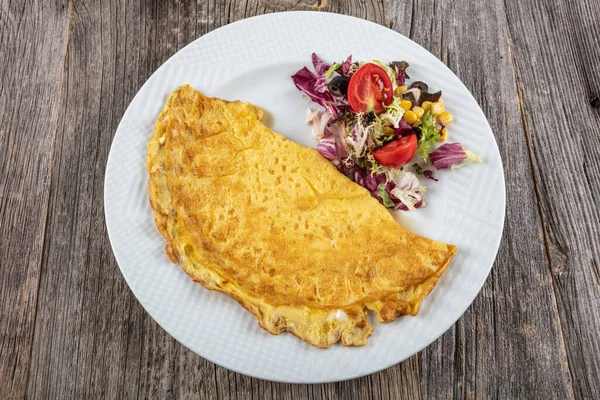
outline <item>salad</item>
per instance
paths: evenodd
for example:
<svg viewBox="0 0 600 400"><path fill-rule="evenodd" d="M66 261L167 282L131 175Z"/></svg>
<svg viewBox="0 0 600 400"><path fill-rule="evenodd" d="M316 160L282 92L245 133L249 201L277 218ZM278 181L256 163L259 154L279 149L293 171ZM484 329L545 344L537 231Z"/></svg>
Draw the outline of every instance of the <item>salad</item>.
<svg viewBox="0 0 600 400"><path fill-rule="evenodd" d="M445 109L441 91L431 93L426 83L418 81L407 84L409 63L402 60L385 64L377 60L370 62L353 62L350 55L345 61L329 65L313 52L312 61L315 73L305 67L292 76L293 83L308 99L322 107L307 110L306 123L312 126L312 135L318 142L316 150L335 165L339 171L358 184L364 187L385 206L392 209L413 211L425 206L426 186L422 185L417 175L437 182L432 169L458 168L472 162L483 163L481 159L462 147L460 143L445 143L436 148L437 142L446 142L448 135L447 126L453 122L453 115Z"/></svg>

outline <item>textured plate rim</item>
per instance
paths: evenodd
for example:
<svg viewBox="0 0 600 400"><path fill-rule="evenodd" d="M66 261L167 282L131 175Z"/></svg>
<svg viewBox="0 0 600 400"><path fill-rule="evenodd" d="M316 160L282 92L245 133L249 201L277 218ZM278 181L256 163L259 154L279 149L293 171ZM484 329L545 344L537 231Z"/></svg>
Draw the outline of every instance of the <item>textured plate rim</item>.
<svg viewBox="0 0 600 400"><path fill-rule="evenodd" d="M129 281L115 250L114 240L106 210L106 205L110 200L106 190L107 183L110 178L108 173L109 167L114 161L113 145L123 122L128 116L131 106L142 91L164 67L173 63L177 55L197 44L202 39L223 33L231 29L236 29L245 24L253 24L264 19L276 18L283 14L312 14L327 15L333 18L348 19L354 23L367 24L390 31L417 46L439 61L437 57L416 42L398 32L379 24L359 18L342 14L317 11L287 11L254 16L236 21L213 30L197 38L175 53L156 70L150 76L139 89L124 113L113 137L105 169L104 189L104 210L107 232L113 253L122 274L130 289L138 301L153 320L173 338L189 350L211 362L234 372L255 378L283 383L306 384L315 384L350 380L382 371L404 361L423 350L437 340L447 331L452 328L473 303L487 280L497 256L503 234L506 215L506 188L505 177L503 168L498 169L502 177L500 190L501 200L501 227L492 247L494 255L490 264L485 267L485 278L478 282L477 289L473 291L473 295L468 304L452 318L452 323L437 326L431 340L413 350L411 355L355 374L350 374L338 379L315 379L305 380L299 379L291 380L279 379L275 376L262 376L242 370L225 360L217 360L193 350L190 344L176 336L171 330L164 327L146 307L140 299L139 295ZM440 64L456 77L461 87L474 99L473 95L453 71L440 61ZM502 160L498 145L495 137L492 133L494 150L500 161ZM476 100L478 110L483 116L489 130L493 133L488 121Z"/></svg>

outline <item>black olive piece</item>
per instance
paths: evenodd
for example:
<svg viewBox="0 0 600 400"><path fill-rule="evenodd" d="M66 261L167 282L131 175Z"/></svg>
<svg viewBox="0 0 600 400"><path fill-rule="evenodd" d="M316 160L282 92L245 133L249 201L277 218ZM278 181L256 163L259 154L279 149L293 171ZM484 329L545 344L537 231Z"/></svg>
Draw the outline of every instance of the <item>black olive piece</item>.
<svg viewBox="0 0 600 400"><path fill-rule="evenodd" d="M409 89L418 88L423 93L427 92L428 88L428 85L425 83L421 81L415 81L410 85Z"/></svg>
<svg viewBox="0 0 600 400"><path fill-rule="evenodd" d="M367 122L370 123L374 121L376 117L376 113L375 115L374 111L369 111L366 115Z"/></svg>
<svg viewBox="0 0 600 400"><path fill-rule="evenodd" d="M342 76L336 76L328 83L328 88L331 94L337 97L342 97L346 95L348 87L349 82L349 78Z"/></svg>
<svg viewBox="0 0 600 400"><path fill-rule="evenodd" d="M413 129L414 133L415 132L417 139L417 141L420 141L422 134L421 127L419 126L415 127Z"/></svg>
<svg viewBox="0 0 600 400"><path fill-rule="evenodd" d="M422 97L421 92L418 88L412 88L414 89L410 89L402 94L402 99L408 100L411 101L412 105L420 105L422 101Z"/></svg>
<svg viewBox="0 0 600 400"><path fill-rule="evenodd" d="M421 102L425 101L436 102L440 99L442 95L442 91L438 91L438 92L432 94L430 93L422 93L421 100Z"/></svg>

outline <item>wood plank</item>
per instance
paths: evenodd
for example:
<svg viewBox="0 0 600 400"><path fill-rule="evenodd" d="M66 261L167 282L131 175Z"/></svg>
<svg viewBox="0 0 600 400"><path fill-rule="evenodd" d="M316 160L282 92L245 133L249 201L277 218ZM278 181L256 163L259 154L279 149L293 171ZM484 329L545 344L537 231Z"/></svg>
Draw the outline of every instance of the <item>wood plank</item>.
<svg viewBox="0 0 600 400"><path fill-rule="evenodd" d="M565 0L553 0L545 2L507 2L508 20L527 136L534 168L535 186L542 216L543 236L550 261L552 284L556 293L561 326L565 341L576 398L597 398L600 394L600 285L598 277L600 261L600 214L597 201L600 196L600 110L593 108L590 99L600 96L600 6L598 1L584 2Z"/></svg>
<svg viewBox="0 0 600 400"><path fill-rule="evenodd" d="M416 3L416 8L408 10L402 6L395 10L391 1L385 11L396 30L406 34L437 56L452 69L470 90L484 111L495 134L503 158L507 189L507 209L504 237L492 273L474 303L453 328L420 354L423 382L423 393L426 398L468 397L473 398L573 398L565 353L544 245L540 239L542 222L536 208L522 205L536 203L526 137L521 118L509 45L507 37L506 18L503 1L479 1L472 2ZM413 24L406 24L405 15L414 15Z"/></svg>
<svg viewBox="0 0 600 400"><path fill-rule="evenodd" d="M22 398L25 394L30 362L30 351L33 334L48 201L53 148L60 103L53 101L60 97L64 55L68 32L69 8L67 3L35 1L31 5L20 2L0 1L0 59L2 63L0 70L0 398ZM45 29L39 29L42 20Z"/></svg>
<svg viewBox="0 0 600 400"><path fill-rule="evenodd" d="M150 319L129 291L116 265L104 231L102 200L102 179L110 142L123 111L148 76L173 53L198 36L227 23L251 15L290 9L310 9L313 4L294 1L210 1L206 2L116 1L106 2L76 2L68 54L65 89L61 105L64 112L59 123L45 259L43 265L29 393L32 397L246 398L409 398L454 396L511 397L532 395L571 398L569 375L544 246L538 239L543 225L535 209L522 209L517 205L535 203L525 137L519 111L507 41L503 5L498 1L490 3L479 1L474 6L445 3L409 5L385 4L373 1L318 1L323 10L355 15L382 23L386 17L395 29L411 36L444 60L470 88L488 116L499 142L506 167L509 203L504 242L493 273L476 302L453 329L420 355L378 374L356 380L324 385L285 385L253 379L217 367L179 345ZM465 17L482 23L459 24Z"/></svg>
<svg viewBox="0 0 600 400"><path fill-rule="evenodd" d="M106 160L113 135L126 107L147 77L174 52L196 36L195 27L187 16L190 5L160 2L113 1L109 2L77 1L74 6L62 103L63 113L59 122L46 242L46 254L41 282L39 309L32 357L33 362L29 383L29 396L36 398L64 398L181 397L210 396L214 391L214 367L206 361L186 351L149 318L132 295L116 265L105 231L103 208L103 183ZM186 379L186 371L193 371L193 380Z"/></svg>

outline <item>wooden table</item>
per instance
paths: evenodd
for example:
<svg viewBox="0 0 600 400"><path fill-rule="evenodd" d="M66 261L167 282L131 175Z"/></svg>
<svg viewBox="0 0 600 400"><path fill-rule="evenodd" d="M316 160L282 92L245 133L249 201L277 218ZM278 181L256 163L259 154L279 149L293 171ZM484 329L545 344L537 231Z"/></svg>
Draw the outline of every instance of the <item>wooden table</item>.
<svg viewBox="0 0 600 400"><path fill-rule="evenodd" d="M253 398L292 399L302 398L385 399L412 398L600 398L600 80L600 0L503 1L499 0L456 1L324 0L317 4L297 0L177 1L145 0L75 1L0 1L0 398ZM318 385L277 384L236 374L204 360L177 343L148 316L129 290L116 264L106 233L103 206L104 168L114 132L129 102L153 71L178 50L196 38L216 28L252 15L281 11L314 9L347 14L378 22L415 40L447 64L469 88L489 119L504 161L507 189L505 232L495 265L479 296L459 321L435 343L403 363L376 374L346 382Z"/></svg>

